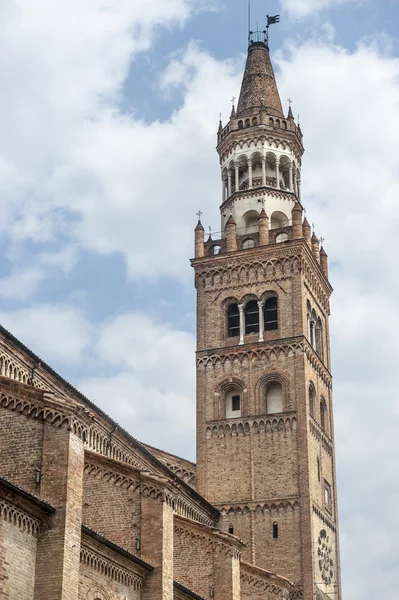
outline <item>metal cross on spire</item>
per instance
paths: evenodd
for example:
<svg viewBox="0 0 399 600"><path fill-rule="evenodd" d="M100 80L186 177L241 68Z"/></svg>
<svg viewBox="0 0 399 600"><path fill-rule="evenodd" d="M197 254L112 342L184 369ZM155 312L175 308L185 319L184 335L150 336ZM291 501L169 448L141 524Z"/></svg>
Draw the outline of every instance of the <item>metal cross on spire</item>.
<svg viewBox="0 0 399 600"><path fill-rule="evenodd" d="M201 219L201 217L203 213L201 213L203 212L199 210L196 214L198 216L199 222Z"/></svg>
<svg viewBox="0 0 399 600"><path fill-rule="evenodd" d="M293 99L289 98L288 101L290 109L292 106L293 101L291 100Z"/></svg>
<svg viewBox="0 0 399 600"><path fill-rule="evenodd" d="M235 104L236 97L233 96L232 100L232 104L234 108Z"/></svg>
<svg viewBox="0 0 399 600"><path fill-rule="evenodd" d="M322 248L325 240L325 239L326 238L321 237L320 240L321 246Z"/></svg>

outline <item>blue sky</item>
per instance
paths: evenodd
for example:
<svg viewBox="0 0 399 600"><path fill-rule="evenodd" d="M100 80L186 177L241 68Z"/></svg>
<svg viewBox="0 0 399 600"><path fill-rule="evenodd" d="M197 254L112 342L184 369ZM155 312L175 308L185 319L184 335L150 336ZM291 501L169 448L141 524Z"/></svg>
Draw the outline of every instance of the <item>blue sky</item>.
<svg viewBox="0 0 399 600"><path fill-rule="evenodd" d="M204 225L219 229L220 177L215 145L219 111L227 120L233 95L238 96L246 49L246 0L148 0L141 6L128 0L6 1L0 7L0 53L8 58L0 64L0 250L0 322L141 440L193 459L195 429L195 300L191 259L196 212L202 208ZM281 14L281 23L271 29L271 49L283 104L291 96L295 114L300 114L306 151L303 170L303 199L308 217L326 241L333 287L331 329L345 597L357 600L372 597L396 598L397 567L391 563L397 552L399 477L396 338L399 334L398 303L399 285L394 243L398 238L399 156L399 50L397 32L399 5L396 0L287 0L263 2L253 0L253 24L267 14Z"/></svg>

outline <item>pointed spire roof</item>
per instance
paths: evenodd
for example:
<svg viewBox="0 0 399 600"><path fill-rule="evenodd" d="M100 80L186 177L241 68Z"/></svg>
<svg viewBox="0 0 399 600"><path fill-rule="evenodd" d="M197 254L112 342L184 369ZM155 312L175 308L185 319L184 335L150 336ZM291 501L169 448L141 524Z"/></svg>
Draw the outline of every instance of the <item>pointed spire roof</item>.
<svg viewBox="0 0 399 600"><path fill-rule="evenodd" d="M265 43L260 42L256 42L249 46L247 61L238 104L236 111L236 117L242 117L249 116L259 111L262 107L270 115L284 118L282 106L268 49Z"/></svg>
<svg viewBox="0 0 399 600"><path fill-rule="evenodd" d="M233 216L231 212L228 220L226 224L226 226L229 225L236 225L236 221L235 221Z"/></svg>

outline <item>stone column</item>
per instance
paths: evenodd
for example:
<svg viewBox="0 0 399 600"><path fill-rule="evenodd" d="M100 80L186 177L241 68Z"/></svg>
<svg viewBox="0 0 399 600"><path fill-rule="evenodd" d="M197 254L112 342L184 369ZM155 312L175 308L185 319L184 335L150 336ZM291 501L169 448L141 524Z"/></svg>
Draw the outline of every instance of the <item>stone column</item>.
<svg viewBox="0 0 399 600"><path fill-rule="evenodd" d="M240 338L239 345L243 345L244 343L244 325L245 327L244 318L244 306L243 304L239 304L238 309L239 307L240 332Z"/></svg>
<svg viewBox="0 0 399 600"><path fill-rule="evenodd" d="M276 173L277 185L277 189L280 189L280 157L276 157Z"/></svg>
<svg viewBox="0 0 399 600"><path fill-rule="evenodd" d="M225 227L226 234L226 238L227 252L237 251L237 244L236 223L231 213Z"/></svg>
<svg viewBox="0 0 399 600"><path fill-rule="evenodd" d="M292 225L293 239L300 239L303 237L302 218L302 208L297 201L292 211Z"/></svg>
<svg viewBox="0 0 399 600"><path fill-rule="evenodd" d="M251 160L248 160L248 173L249 185L249 189L252 189L253 185L253 174L252 170L253 164Z"/></svg>
<svg viewBox="0 0 399 600"><path fill-rule="evenodd" d="M259 313L259 342L263 342L264 340L264 324L263 305L263 301L258 301Z"/></svg>
<svg viewBox="0 0 399 600"><path fill-rule="evenodd" d="M232 171L230 168L228 171L228 196L229 198L232 194Z"/></svg>
<svg viewBox="0 0 399 600"><path fill-rule="evenodd" d="M83 441L67 428L45 423L43 437L42 479L40 485L40 496L55 507L56 511L52 516L38 539L36 566L35 589L34 596L35 600L77 600L79 590L80 550L81 537L84 458Z"/></svg>
<svg viewBox="0 0 399 600"><path fill-rule="evenodd" d="M266 157L262 157L262 185L265 186L266 186Z"/></svg>
<svg viewBox="0 0 399 600"><path fill-rule="evenodd" d="M235 190L236 192L239 191L239 165L237 162L235 165Z"/></svg>
<svg viewBox="0 0 399 600"><path fill-rule="evenodd" d="M320 261L321 267L326 277L328 278L328 257L323 247L322 246L320 253Z"/></svg>
<svg viewBox="0 0 399 600"><path fill-rule="evenodd" d="M258 220L259 226L259 245L262 246L267 245L269 242L269 221L268 216L265 211L263 207Z"/></svg>

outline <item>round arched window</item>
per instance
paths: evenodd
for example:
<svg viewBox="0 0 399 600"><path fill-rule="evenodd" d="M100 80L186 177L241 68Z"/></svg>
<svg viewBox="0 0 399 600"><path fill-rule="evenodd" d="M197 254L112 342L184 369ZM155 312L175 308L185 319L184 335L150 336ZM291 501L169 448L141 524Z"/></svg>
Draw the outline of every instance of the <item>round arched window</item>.
<svg viewBox="0 0 399 600"><path fill-rule="evenodd" d="M254 240L249 238L250 239L245 240L242 246L243 249L250 249L255 247L255 242Z"/></svg>
<svg viewBox="0 0 399 600"><path fill-rule="evenodd" d="M216 256L217 255L221 254L222 249L220 245L215 245L211 247L210 252L211 254Z"/></svg>

